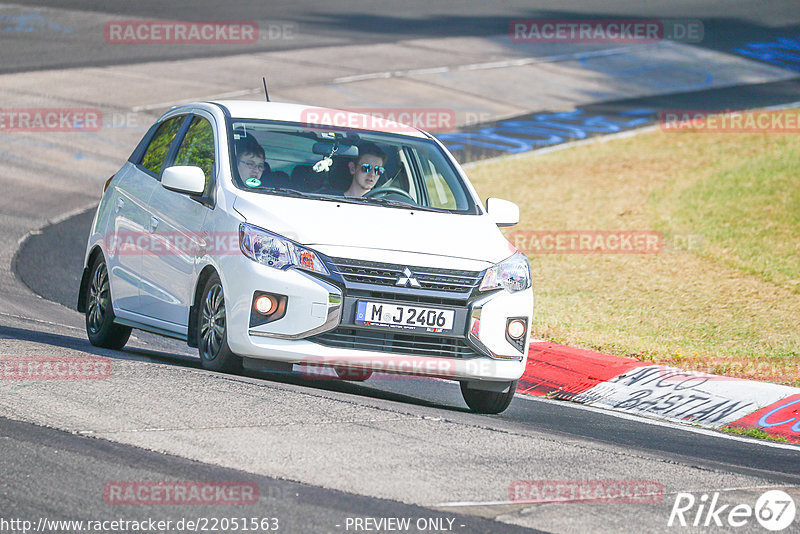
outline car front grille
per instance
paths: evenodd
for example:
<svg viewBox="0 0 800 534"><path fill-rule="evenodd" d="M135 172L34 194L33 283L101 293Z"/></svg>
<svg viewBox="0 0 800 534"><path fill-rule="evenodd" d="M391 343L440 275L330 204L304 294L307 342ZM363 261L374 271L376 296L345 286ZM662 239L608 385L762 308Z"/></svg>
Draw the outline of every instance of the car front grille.
<svg viewBox="0 0 800 534"><path fill-rule="evenodd" d="M380 332L372 330L363 330L352 328L340 327L330 331L308 338L308 340L327 346L341 348L370 351L399 353L420 356L431 356L455 358L470 358L484 356L477 352L460 337L437 337L403 333Z"/></svg>
<svg viewBox="0 0 800 534"><path fill-rule="evenodd" d="M350 290L346 295L360 300L371 299L388 300L398 304L411 305L421 305L463 307L467 301L466 296L461 296L454 294L447 294L447 298L438 297L436 293L428 295L419 293L415 294L380 291L368 290Z"/></svg>
<svg viewBox="0 0 800 534"><path fill-rule="evenodd" d="M419 286L409 283L404 287L451 293L469 294L481 283L482 272L423 267L410 267L404 265L338 258L331 258L337 271L341 274L346 282L365 284L376 286L398 287L397 281L408 276L403 273L406 269L410 270L412 277L418 282Z"/></svg>

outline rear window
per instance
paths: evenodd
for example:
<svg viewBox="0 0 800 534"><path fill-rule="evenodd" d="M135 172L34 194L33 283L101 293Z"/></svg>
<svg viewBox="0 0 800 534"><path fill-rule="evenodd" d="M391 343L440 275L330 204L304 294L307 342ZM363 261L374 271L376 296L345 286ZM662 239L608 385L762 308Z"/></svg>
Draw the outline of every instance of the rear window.
<svg viewBox="0 0 800 534"><path fill-rule="evenodd" d="M164 161L169 151L170 146L178 132L185 116L180 116L171 118L163 122L157 129L143 155L140 163L142 167L148 170L157 176L160 176Z"/></svg>

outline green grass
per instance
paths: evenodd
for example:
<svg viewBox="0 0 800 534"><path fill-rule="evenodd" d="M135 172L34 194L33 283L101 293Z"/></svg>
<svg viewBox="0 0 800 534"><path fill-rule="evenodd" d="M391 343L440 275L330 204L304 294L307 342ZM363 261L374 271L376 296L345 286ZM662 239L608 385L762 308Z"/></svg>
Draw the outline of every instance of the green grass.
<svg viewBox="0 0 800 534"><path fill-rule="evenodd" d="M666 237L666 250L657 254L530 254L536 299L533 335L550 341L712 373L800 385L800 136L793 134L739 134L654 131L632 137L576 147L553 153L487 161L468 169L471 178L482 197L494 196L513 200L521 206L521 223L511 230L658 230Z"/></svg>
<svg viewBox="0 0 800 534"><path fill-rule="evenodd" d="M651 195L651 206L654 212L669 214L668 224L657 225L668 231L672 228L687 228L702 236L702 254L748 274L756 275L762 279L800 292L800 178L800 152L796 143L782 136L774 139L763 153L740 156L734 165L707 174L690 186L679 191L673 205L660 205L658 198L664 194L658 190Z"/></svg>
<svg viewBox="0 0 800 534"><path fill-rule="evenodd" d="M770 434L764 431L763 429L755 427L744 428L738 427L724 427L720 429L727 433L745 436L754 438L770 440L780 442L788 442L788 440L782 436Z"/></svg>

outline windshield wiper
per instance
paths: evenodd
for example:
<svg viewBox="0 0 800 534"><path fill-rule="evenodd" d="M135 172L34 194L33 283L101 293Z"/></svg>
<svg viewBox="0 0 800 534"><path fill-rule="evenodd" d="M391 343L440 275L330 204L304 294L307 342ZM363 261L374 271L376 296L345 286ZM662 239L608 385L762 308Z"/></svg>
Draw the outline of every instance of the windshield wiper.
<svg viewBox="0 0 800 534"><path fill-rule="evenodd" d="M269 187L260 189L260 191L298 198L302 198L329 201L339 201L343 199L338 196L327 195L323 194L302 192L294 189L279 187Z"/></svg>
<svg viewBox="0 0 800 534"><path fill-rule="evenodd" d="M314 196L303 192L292 189L279 187L269 187L267 188L261 188L262 191L281 195L294 197L299 198L315 198Z"/></svg>
<svg viewBox="0 0 800 534"><path fill-rule="evenodd" d="M442 211L435 208L413 204L396 200L384 198L354 197L343 197L341 200L348 202L366 204L377 204L387 206L413 210L430 211L437 212Z"/></svg>
<svg viewBox="0 0 800 534"><path fill-rule="evenodd" d="M413 204L391 199L383 198L353 197L344 197L336 195L330 195L312 194L299 191L292 189L280 187L270 187L268 188L262 188L261 191L290 197L311 199L359 204L375 204L405 209L425 211L440 212L447 211L435 208Z"/></svg>

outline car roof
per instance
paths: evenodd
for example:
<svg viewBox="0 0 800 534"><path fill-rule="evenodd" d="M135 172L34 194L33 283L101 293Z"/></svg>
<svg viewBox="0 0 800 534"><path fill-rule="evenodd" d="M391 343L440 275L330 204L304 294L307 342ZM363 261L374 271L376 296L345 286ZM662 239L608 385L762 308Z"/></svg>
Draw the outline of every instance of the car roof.
<svg viewBox="0 0 800 534"><path fill-rule="evenodd" d="M400 134L418 138L428 138L427 134L416 128L387 119L392 116L392 109L370 109L370 114L359 113L352 111L298 104L257 101L235 100L213 101L212 103L226 107L232 118L243 119L259 119L301 123L317 126L327 126L335 128L347 128L387 133Z"/></svg>

